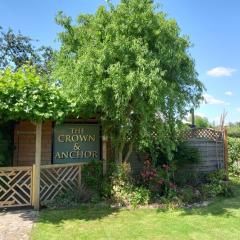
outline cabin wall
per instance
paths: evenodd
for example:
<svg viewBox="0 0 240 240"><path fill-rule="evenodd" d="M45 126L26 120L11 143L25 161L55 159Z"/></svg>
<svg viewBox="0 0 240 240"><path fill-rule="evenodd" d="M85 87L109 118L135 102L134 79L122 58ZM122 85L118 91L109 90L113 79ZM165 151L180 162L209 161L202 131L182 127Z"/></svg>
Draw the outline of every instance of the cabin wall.
<svg viewBox="0 0 240 240"><path fill-rule="evenodd" d="M21 121L15 125L14 132L14 148L13 165L16 166L31 166L35 161L35 139L36 137L35 132L36 128L34 124L28 121ZM52 122L50 121L46 121L48 122L43 123L42 132L42 159L41 164L51 164L52 154Z"/></svg>

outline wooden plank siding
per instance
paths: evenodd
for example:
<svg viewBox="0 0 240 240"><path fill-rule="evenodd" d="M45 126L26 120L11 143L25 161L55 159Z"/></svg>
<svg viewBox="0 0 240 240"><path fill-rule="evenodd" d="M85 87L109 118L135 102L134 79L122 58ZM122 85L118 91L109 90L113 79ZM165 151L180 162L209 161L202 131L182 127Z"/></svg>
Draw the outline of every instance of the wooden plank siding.
<svg viewBox="0 0 240 240"><path fill-rule="evenodd" d="M33 123L26 121L21 121L15 125L14 134L14 148L13 165L16 166L31 166L34 164L35 158L35 147L36 137L35 135L36 131L36 127ZM48 122L43 123L42 131L42 135L41 164L51 164L52 152L52 122L50 121L46 121Z"/></svg>

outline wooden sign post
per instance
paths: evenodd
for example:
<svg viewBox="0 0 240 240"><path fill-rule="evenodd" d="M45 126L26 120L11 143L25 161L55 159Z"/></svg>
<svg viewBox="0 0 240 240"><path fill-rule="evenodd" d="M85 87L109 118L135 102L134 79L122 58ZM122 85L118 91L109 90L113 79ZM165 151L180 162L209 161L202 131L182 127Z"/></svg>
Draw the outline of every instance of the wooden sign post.
<svg viewBox="0 0 240 240"><path fill-rule="evenodd" d="M35 163L33 167L33 200L34 210L36 210L38 211L40 207L40 171L41 159L42 133L42 122L38 122L36 125L36 144L35 159Z"/></svg>
<svg viewBox="0 0 240 240"><path fill-rule="evenodd" d="M224 166L227 176L228 179L228 147L227 132L227 127L224 127Z"/></svg>

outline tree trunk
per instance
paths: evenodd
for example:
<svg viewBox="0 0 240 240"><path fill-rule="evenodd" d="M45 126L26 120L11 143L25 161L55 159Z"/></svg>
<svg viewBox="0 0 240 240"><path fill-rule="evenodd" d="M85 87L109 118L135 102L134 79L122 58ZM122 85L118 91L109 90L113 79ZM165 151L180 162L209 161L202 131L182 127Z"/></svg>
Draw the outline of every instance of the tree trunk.
<svg viewBox="0 0 240 240"><path fill-rule="evenodd" d="M123 159L123 154L121 149L119 149L118 156L118 163L121 164Z"/></svg>
<svg viewBox="0 0 240 240"><path fill-rule="evenodd" d="M125 144L121 144L118 148L115 149L115 158L116 164L120 164L124 162L128 162L129 159L133 151L133 142L130 142L128 148L128 150L124 158L123 155L123 151Z"/></svg>
<svg viewBox="0 0 240 240"><path fill-rule="evenodd" d="M120 146L115 149L115 159L117 165L118 163L118 165L122 163L123 161L123 152L124 144L120 144Z"/></svg>
<svg viewBox="0 0 240 240"><path fill-rule="evenodd" d="M118 164L118 150L115 146L114 153L114 155L115 163Z"/></svg>
<svg viewBox="0 0 240 240"><path fill-rule="evenodd" d="M128 151L124 159L124 162L128 162L129 159L133 151L133 142L130 142L128 149Z"/></svg>

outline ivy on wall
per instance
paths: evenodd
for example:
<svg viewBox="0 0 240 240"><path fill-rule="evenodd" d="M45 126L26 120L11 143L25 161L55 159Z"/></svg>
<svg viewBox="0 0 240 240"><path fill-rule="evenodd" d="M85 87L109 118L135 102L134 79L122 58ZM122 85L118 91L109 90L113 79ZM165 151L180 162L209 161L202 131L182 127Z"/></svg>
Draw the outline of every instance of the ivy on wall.
<svg viewBox="0 0 240 240"><path fill-rule="evenodd" d="M47 120L49 119L54 120L62 120L69 112L70 106L70 102L65 98L61 88L41 78L39 74L37 74L36 69L33 67L26 65L20 68L15 72L8 68L4 71L0 73L0 119L5 121L10 120L28 120L37 122Z"/></svg>
<svg viewBox="0 0 240 240"><path fill-rule="evenodd" d="M13 144L13 129L14 123L12 122L9 122L5 123L0 123L0 150L1 148L0 155L0 166L7 166L11 165L13 154L14 147Z"/></svg>

